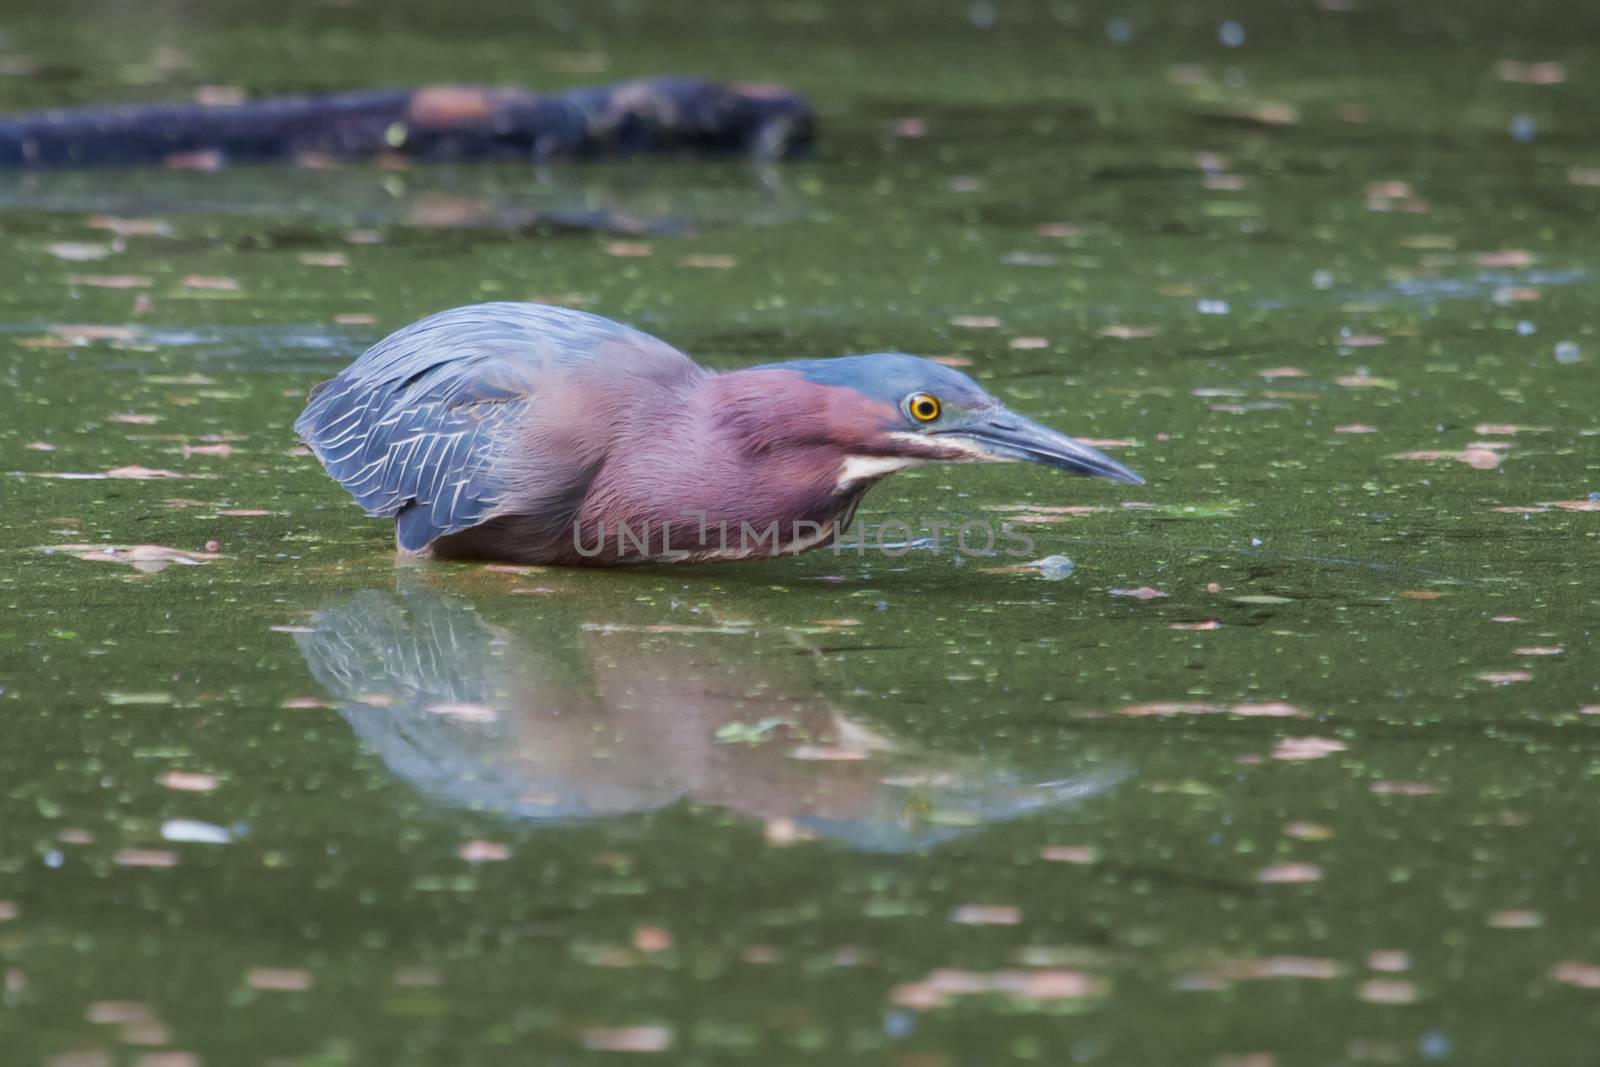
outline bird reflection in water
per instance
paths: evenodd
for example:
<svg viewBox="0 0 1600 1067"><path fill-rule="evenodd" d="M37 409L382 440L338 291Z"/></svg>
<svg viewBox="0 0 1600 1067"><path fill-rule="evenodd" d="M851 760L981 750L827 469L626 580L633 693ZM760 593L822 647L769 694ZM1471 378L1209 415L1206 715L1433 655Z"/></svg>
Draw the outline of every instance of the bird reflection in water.
<svg viewBox="0 0 1600 1067"><path fill-rule="evenodd" d="M834 839L864 850L894 852L937 844L980 826L1066 805L1109 789L1124 773L1067 759L1042 774L1027 774L988 757L934 753L896 740L835 706L822 689L824 656L797 643L793 631L720 623L698 614L690 624L629 624L519 617L514 630L486 623L470 600L414 583L393 592L366 590L317 615L297 640L311 671L364 743L396 774L441 804L493 811L514 819L567 822L655 810L686 799L763 820L773 830Z"/></svg>

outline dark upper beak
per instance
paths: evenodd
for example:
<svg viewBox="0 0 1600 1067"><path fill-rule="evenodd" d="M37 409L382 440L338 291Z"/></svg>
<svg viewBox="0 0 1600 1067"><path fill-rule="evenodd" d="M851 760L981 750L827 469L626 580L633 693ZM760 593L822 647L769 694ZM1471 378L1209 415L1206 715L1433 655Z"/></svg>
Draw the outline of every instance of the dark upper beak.
<svg viewBox="0 0 1600 1067"><path fill-rule="evenodd" d="M1002 409L990 415L981 416L963 426L942 432L966 439L997 459L1025 461L1059 468L1078 474L1099 477L1131 484L1143 484L1143 479L1131 470L1102 453L1050 428Z"/></svg>

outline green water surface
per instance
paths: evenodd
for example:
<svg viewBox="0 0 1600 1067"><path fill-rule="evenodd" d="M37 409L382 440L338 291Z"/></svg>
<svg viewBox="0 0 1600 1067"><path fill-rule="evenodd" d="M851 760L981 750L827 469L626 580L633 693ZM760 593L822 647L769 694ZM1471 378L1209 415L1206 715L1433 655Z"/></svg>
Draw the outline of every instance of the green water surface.
<svg viewBox="0 0 1600 1067"><path fill-rule="evenodd" d="M1600 551L1599 10L1579 3L1159 2L425 3L8 5L0 24L0 106L184 97L207 85L269 93L455 80L558 86L665 71L784 81L812 96L824 130L818 159L783 166L681 160L523 167L0 175L0 1065L68 1067L813 1063L940 1067L1017 1063L1282 1067L1329 1064L1581 1065L1600 1061L1600 674L1595 663ZM395 564L387 525L362 517L291 435L305 392L388 331L443 307L494 298L571 303L651 330L713 367L894 348L952 360L1021 412L1104 445L1148 480L1136 489L1027 467L929 468L896 476L868 495L859 523L1013 521L1037 546L1026 559L937 550L832 553L737 566L598 572ZM567 226L604 215L614 233Z"/></svg>

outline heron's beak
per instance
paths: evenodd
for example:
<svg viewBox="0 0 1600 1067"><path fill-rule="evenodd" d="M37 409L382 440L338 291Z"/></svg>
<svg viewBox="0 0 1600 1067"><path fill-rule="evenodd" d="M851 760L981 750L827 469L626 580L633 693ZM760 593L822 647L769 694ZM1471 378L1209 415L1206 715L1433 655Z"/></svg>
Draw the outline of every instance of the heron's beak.
<svg viewBox="0 0 1600 1067"><path fill-rule="evenodd" d="M942 432L976 446L988 458L1029 462L1058 468L1082 475L1098 477L1131 484L1143 484L1143 479L1131 470L1097 450L1043 425L1002 409L990 415L984 415L962 426Z"/></svg>

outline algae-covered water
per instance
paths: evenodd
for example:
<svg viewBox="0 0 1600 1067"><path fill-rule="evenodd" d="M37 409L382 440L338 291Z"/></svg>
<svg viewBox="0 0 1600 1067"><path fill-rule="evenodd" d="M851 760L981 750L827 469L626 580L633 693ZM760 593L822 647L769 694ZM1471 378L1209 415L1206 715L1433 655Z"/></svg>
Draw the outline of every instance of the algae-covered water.
<svg viewBox="0 0 1600 1067"><path fill-rule="evenodd" d="M30 1067L312 1067L606 1062L987 1065L1589 1064L1600 1025L1600 675L1594 662L1600 552L1599 13L1583 4L1312 3L551 3L12 6L0 21L0 106L466 80L556 86L670 70L787 81L813 97L824 125L817 159L780 167L676 160L566 166L0 174L0 1063ZM1005 519L1036 543L1032 558L970 555L914 537L910 551L840 551L733 567L589 572L395 564L387 527L362 517L291 436L305 391L388 331L433 310L488 298L559 301L639 324L716 367L892 347L961 364L1019 411L1098 442L1148 479L1136 489L1029 468L923 468L873 490L859 516L868 531Z"/></svg>

